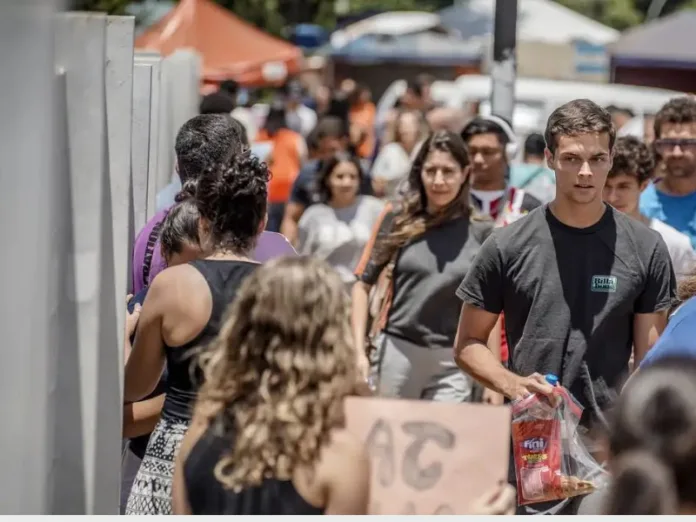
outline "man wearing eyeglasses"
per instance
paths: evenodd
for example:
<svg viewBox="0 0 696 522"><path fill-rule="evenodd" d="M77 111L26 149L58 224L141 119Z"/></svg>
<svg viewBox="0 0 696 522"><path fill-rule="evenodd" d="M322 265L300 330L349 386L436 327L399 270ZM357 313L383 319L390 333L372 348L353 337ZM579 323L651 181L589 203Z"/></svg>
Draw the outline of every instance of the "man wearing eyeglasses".
<svg viewBox="0 0 696 522"><path fill-rule="evenodd" d="M696 249L696 99L689 97L679 97L671 100L662 107L655 117L654 125L655 137L653 144L655 151L662 159L663 164L662 177L647 187L640 197L640 212L649 218L654 218L664 222L688 236L691 240L692 248Z"/></svg>

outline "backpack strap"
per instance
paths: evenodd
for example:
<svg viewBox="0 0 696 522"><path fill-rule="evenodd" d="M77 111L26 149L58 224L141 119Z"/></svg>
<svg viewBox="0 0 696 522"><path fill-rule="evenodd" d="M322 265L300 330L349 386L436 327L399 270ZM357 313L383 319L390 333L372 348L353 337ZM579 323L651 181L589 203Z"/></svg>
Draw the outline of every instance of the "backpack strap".
<svg viewBox="0 0 696 522"><path fill-rule="evenodd" d="M142 281L143 286L148 286L150 275L152 262L154 254L154 250L158 240L165 221L168 214L168 210L162 220L155 225L149 234L143 262Z"/></svg>

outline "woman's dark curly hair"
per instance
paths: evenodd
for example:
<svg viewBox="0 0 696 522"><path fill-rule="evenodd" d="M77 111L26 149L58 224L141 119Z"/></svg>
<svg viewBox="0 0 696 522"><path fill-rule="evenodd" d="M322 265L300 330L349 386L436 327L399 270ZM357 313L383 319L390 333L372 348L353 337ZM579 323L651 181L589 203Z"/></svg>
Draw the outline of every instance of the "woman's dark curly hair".
<svg viewBox="0 0 696 522"><path fill-rule="evenodd" d="M320 197L320 200L324 203L328 203L331 199L332 194L329 185L329 178L337 166L341 163L347 162L352 164L356 167L358 174L359 182L362 182L364 178L364 173L360 164L360 160L354 155L343 153L339 153L328 159L322 162L320 171L317 180L316 190Z"/></svg>
<svg viewBox="0 0 696 522"><path fill-rule="evenodd" d="M614 147L612 168L609 173L609 178L619 175L629 175L637 178L639 185L652 178L655 167L655 158L650 147L634 136L626 136L617 139Z"/></svg>
<svg viewBox="0 0 696 522"><path fill-rule="evenodd" d="M230 250L237 253L247 254L254 246L262 224L266 216L269 174L267 165L251 154L250 150L244 150L225 161L208 167L198 181L195 193L196 204L202 217L210 224L210 243L205 250Z"/></svg>
<svg viewBox="0 0 696 522"><path fill-rule="evenodd" d="M198 183L198 179L189 179L183 183L182 189L175 198L175 204L168 212L161 230L160 236L161 252L166 260L174 254L181 252L185 244L200 245L199 230L200 213L197 206L195 198Z"/></svg>

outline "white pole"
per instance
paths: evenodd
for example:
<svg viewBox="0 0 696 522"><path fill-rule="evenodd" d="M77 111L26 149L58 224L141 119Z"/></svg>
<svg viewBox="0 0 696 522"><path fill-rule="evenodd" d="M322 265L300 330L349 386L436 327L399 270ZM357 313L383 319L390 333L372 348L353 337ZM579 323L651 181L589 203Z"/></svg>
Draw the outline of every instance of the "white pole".
<svg viewBox="0 0 696 522"><path fill-rule="evenodd" d="M491 102L491 113L507 119L512 125L515 97L516 61L516 42L517 0L496 0L494 28L493 59L491 74L492 85Z"/></svg>

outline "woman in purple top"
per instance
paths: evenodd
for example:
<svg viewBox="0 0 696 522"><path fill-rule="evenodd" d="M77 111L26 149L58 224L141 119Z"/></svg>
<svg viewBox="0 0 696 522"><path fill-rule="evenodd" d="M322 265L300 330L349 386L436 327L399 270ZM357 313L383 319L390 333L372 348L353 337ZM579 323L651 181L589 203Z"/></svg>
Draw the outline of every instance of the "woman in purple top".
<svg viewBox="0 0 696 522"><path fill-rule="evenodd" d="M184 124L177 135L175 146L177 161L176 168L183 186L187 180L197 180L208 165L221 162L233 155L239 154L243 149L248 148L248 142L244 139L245 133L240 123L227 115L219 114L207 114L194 117ZM136 294L149 285L155 276L166 268L167 264L161 254L159 237L163 223L170 209L166 208L156 213L148 222L136 237L133 253L131 293ZM295 251L286 239L279 234L265 232L260 235L255 251L252 256L256 261L263 262L271 258L283 255L296 255Z"/></svg>

